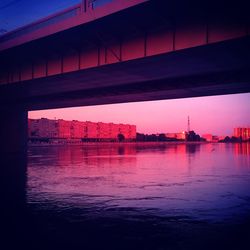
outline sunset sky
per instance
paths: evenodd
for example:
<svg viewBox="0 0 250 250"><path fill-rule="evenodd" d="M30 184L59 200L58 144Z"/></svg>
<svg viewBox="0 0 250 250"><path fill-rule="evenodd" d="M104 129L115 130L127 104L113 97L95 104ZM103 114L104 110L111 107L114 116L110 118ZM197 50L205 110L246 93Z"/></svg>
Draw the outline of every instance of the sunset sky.
<svg viewBox="0 0 250 250"><path fill-rule="evenodd" d="M191 98L174 100L156 101L135 103L108 105L52 110L37 111L28 113L30 118L36 118L45 117L54 119L55 117L70 120L77 120L86 121L84 120L121 123L128 123L137 125L137 131L145 133L172 132L183 131L187 129L187 116L189 115L191 119L191 128L200 134L207 133L211 133L219 135L232 135L232 129L236 126L250 126L250 93L247 94L241 94L209 97ZM51 1L47 0L40 1L28 0L0 0L0 34L9 31L55 12L80 2L79 0L55 0Z"/></svg>
<svg viewBox="0 0 250 250"><path fill-rule="evenodd" d="M56 118L62 118L68 120L95 121L136 124L138 132L148 133L167 132L175 132L187 130L187 116L190 115L191 124L191 128L200 134L211 133L218 135L232 135L232 131L233 127L250 125L250 93L247 94L240 94L219 96L192 98L169 100L131 103L106 105L51 110L35 111L29 113L29 118L38 118L45 117L53 119Z"/></svg>

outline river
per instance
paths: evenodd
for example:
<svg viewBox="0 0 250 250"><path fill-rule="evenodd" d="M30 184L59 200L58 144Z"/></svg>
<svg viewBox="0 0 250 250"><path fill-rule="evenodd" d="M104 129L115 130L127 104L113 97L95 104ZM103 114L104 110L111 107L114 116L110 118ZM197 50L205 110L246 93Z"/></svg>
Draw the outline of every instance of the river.
<svg viewBox="0 0 250 250"><path fill-rule="evenodd" d="M59 249L80 249L157 249L244 249L247 239L250 235L250 144L196 143L185 144L167 143L125 143L99 144L29 147L28 158L26 193L28 207L33 219L34 228L40 232L43 238L41 245L45 248L49 245Z"/></svg>

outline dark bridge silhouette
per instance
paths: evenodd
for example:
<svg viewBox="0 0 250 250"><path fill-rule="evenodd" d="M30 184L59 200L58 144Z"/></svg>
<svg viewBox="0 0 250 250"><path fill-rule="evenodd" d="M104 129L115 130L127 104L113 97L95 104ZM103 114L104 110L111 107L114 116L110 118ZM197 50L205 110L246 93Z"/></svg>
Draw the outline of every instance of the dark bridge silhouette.
<svg viewBox="0 0 250 250"><path fill-rule="evenodd" d="M3 141L1 151L18 151L24 149L26 143L27 111L30 110L111 103L166 99L249 92L250 52L250 41L249 34L250 30L249 19L246 6L240 4L236 7L215 5L211 2L207 4L203 2L201 6L194 5L185 1L136 0L85 1L66 10L0 36L0 99L2 122L1 137Z"/></svg>

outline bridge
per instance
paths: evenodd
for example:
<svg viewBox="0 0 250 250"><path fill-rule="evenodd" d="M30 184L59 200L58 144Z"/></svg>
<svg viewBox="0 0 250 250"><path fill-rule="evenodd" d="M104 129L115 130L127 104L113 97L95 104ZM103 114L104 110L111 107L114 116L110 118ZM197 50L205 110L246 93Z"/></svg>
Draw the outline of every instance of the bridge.
<svg viewBox="0 0 250 250"><path fill-rule="evenodd" d="M1 176L0 181L2 222L6 237L3 237L8 244L28 235L24 227L28 220L26 200L27 172L26 155L27 131L27 115L29 110L124 102L154 100L250 92L250 24L248 7L239 1L231 5L229 0L226 5L211 1L200 1L199 5L183 0L82 0L79 4L60 12L0 36L0 114L1 118L0 139L0 156Z"/></svg>
<svg viewBox="0 0 250 250"><path fill-rule="evenodd" d="M2 152L18 151L26 149L27 111L32 110L87 105L180 98L224 94L250 92L250 66L250 24L246 6L238 2L237 8L229 3L225 6L206 1L199 5L185 1L141 0L82 0L80 3L65 10L0 36L0 101L1 129L0 133L2 141L0 148Z"/></svg>

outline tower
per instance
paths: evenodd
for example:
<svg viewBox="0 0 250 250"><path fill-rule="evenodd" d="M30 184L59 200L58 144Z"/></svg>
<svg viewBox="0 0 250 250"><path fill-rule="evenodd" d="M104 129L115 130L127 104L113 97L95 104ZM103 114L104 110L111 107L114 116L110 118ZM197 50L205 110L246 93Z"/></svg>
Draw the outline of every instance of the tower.
<svg viewBox="0 0 250 250"><path fill-rule="evenodd" d="M190 132L190 119L188 115L188 117L187 129L188 135Z"/></svg>

